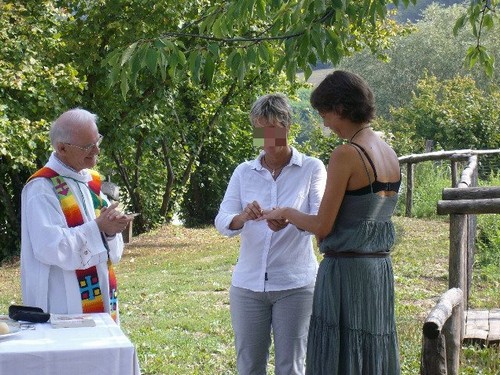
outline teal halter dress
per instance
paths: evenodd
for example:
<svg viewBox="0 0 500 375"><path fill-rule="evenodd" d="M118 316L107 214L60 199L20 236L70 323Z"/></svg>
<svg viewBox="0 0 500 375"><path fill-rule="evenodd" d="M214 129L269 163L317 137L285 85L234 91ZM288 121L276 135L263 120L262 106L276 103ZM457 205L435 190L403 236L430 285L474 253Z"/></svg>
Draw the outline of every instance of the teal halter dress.
<svg viewBox="0 0 500 375"><path fill-rule="evenodd" d="M389 252L395 242L395 232L391 217L397 202L397 194L385 197L377 195L371 183L368 194L354 195L345 195L332 232L322 242L319 249L325 256L320 265L317 276L311 321L309 331L306 364L306 375L400 375L400 367L394 308L394 280L391 260ZM394 190L386 185L379 190ZM399 182L391 184L400 187Z"/></svg>

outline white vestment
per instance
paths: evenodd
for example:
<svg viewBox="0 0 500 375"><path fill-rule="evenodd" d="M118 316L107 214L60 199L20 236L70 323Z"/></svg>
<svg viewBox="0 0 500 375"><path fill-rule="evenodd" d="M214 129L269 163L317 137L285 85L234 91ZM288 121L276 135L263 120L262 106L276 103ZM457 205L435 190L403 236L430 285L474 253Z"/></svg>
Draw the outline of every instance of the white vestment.
<svg viewBox="0 0 500 375"><path fill-rule="evenodd" d="M24 305L41 307L45 312L64 314L82 313L82 305L79 287L75 272L76 269L85 269L96 265L105 311L109 312L109 279L107 263L108 253L103 241L106 241L109 249L109 257L113 263L117 263L121 258L124 246L121 234L104 240L95 221L96 216L90 191L88 186L91 176L87 169L78 173L70 169L57 159L54 152L46 165L64 178L77 201L84 221L82 225L69 229L52 181L47 178L37 178L30 181L23 189L21 200L21 222L22 226L21 249L21 282Z"/></svg>

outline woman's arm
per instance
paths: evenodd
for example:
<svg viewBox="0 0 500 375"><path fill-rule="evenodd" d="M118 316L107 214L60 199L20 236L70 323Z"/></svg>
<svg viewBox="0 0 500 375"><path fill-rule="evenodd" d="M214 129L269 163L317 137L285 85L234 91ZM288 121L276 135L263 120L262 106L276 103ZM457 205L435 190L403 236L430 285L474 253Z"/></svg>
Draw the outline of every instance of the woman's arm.
<svg viewBox="0 0 500 375"><path fill-rule="evenodd" d="M238 220L237 216L241 215L242 208L240 192L239 175L239 166L233 173L228 184L225 194L220 206L219 211L215 219L215 226L220 233L227 236L232 236L238 234L241 232L230 225L234 222Z"/></svg>

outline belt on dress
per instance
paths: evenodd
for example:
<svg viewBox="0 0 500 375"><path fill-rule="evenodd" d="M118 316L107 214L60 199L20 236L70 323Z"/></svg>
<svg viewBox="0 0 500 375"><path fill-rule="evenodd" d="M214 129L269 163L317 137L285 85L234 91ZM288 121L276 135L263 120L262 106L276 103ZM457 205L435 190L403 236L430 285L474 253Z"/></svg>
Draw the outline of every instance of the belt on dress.
<svg viewBox="0 0 500 375"><path fill-rule="evenodd" d="M390 256L390 252L380 252L370 253L348 252L339 252L331 251L329 252L323 253L324 258L325 257L340 258L382 258Z"/></svg>

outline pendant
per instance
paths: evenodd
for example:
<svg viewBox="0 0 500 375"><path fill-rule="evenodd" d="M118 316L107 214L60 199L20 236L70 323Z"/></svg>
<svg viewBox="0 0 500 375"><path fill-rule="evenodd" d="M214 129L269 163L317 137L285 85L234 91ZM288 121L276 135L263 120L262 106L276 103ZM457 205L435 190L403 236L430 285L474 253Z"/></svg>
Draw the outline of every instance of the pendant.
<svg viewBox="0 0 500 375"><path fill-rule="evenodd" d="M271 174L273 178L275 175L275 170L272 170Z"/></svg>

